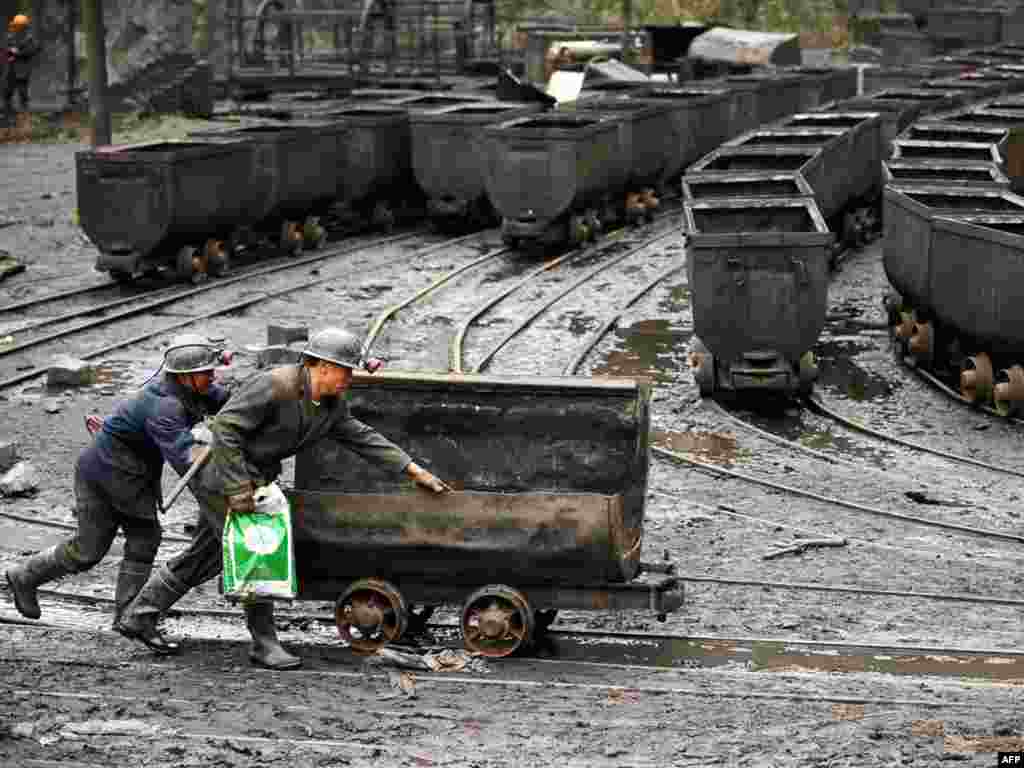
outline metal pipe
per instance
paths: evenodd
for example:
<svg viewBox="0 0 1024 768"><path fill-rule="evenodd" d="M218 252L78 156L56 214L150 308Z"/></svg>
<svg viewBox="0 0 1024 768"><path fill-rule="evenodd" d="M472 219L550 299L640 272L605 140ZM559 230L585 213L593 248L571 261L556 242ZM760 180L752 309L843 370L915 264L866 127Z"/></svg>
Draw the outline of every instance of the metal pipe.
<svg viewBox="0 0 1024 768"><path fill-rule="evenodd" d="M87 38L90 108L93 124L93 146L109 145L112 141L111 120L107 100L107 71L105 49L105 28L103 18L103 0L83 0L83 23Z"/></svg>
<svg viewBox="0 0 1024 768"><path fill-rule="evenodd" d="M67 64L67 89L66 102L69 109L75 106L77 101L77 91L78 71L76 47L77 7L77 2L69 0L66 6L66 42Z"/></svg>

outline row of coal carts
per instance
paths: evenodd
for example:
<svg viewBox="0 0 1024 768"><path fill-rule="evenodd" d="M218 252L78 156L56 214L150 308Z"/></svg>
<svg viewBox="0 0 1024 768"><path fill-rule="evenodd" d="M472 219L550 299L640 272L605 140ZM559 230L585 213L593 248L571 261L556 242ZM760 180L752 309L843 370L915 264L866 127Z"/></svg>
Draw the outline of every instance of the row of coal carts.
<svg viewBox="0 0 1024 768"><path fill-rule="evenodd" d="M993 48L979 58L957 57L964 70L955 76L927 77L898 87L834 101L811 113L791 116L727 142L689 168L683 180L690 251L689 267L696 338L690 360L696 381L705 395L721 389L808 392L817 372L811 350L826 320L828 263L845 248L860 243L885 220L885 268L900 297L890 302L895 338L924 363L937 355L962 366L965 392L979 380L982 397L1024 399L1024 368L993 366L990 356L1016 338L1015 280L1005 278L1016 262L976 230L973 249L938 238L941 227L957 228L986 222L1005 238L1021 226L1019 200L1006 189L1007 146L1024 82L1024 72ZM957 211L958 223L926 223Z"/></svg>
<svg viewBox="0 0 1024 768"><path fill-rule="evenodd" d="M884 267L895 294L886 299L895 352L958 390L967 401L1011 416L1024 408L1024 271L1024 199L1018 194L1024 171L1020 128L1024 125L1023 69L1011 88L968 103L952 105L905 122L886 162ZM1024 50L1018 50L1019 62L1024 62Z"/></svg>
<svg viewBox="0 0 1024 768"><path fill-rule="evenodd" d="M190 135L187 140L100 148L77 155L78 210L82 227L101 252L96 267L124 280L157 269L170 269L182 278L195 280L225 272L236 249L257 240L292 251L324 242L326 219L391 224L398 212L419 212L443 221L480 226L501 220L504 238L512 246L557 241L582 242L625 218L650 217L666 187L690 164L724 140L776 118L852 93L856 83L853 70L793 70L769 74L730 77L680 89L646 82L622 91L588 91L575 102L552 109L542 103L498 101L492 90L430 92L365 89L335 100L295 96L271 115Z"/></svg>

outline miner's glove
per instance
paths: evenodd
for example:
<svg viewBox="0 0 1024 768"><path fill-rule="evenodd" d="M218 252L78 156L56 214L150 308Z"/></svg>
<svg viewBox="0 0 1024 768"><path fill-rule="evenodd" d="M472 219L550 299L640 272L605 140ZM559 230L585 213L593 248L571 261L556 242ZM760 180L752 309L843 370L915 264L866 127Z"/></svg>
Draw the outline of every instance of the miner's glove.
<svg viewBox="0 0 1024 768"><path fill-rule="evenodd" d="M415 462L411 462L406 469L407 474L419 485L435 493L444 493L452 491L452 488L447 484L428 471L419 466Z"/></svg>
<svg viewBox="0 0 1024 768"><path fill-rule="evenodd" d="M251 489L246 490L232 495L227 496L228 508L228 514L251 514L255 508L255 502L253 493Z"/></svg>
<svg viewBox="0 0 1024 768"><path fill-rule="evenodd" d="M212 433L205 423L201 423L196 425L191 429L191 433L194 443L202 445L212 445L213 439Z"/></svg>

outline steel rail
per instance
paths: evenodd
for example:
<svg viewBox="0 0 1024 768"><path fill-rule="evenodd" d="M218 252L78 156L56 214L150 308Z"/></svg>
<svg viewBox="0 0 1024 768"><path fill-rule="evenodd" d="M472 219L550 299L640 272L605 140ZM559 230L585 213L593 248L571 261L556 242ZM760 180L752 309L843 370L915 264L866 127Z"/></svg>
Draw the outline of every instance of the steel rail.
<svg viewBox="0 0 1024 768"><path fill-rule="evenodd" d="M1024 543L1024 536L1004 532L978 528L928 519L873 507L792 487L696 460L679 453L652 445L651 450L659 456L691 465L696 468L776 490L869 514L896 519L904 522L951 531L964 534L1019 543Z"/></svg>
<svg viewBox="0 0 1024 768"><path fill-rule="evenodd" d="M108 311L119 306L175 292L184 293L181 286L170 285L148 290L139 290L137 295L119 298L103 304L71 311L57 316L45 318L8 330L9 334L16 334L86 316ZM56 302L79 295L107 290L118 287L127 288L124 284L114 281L35 298L0 308L0 314L15 311L50 302ZM286 256L274 259L264 259L255 265L235 271L228 278L219 278L208 287L221 287L254 275L259 270L298 266L294 257ZM0 357L18 349L0 347ZM312 258L330 256L330 254L315 253ZM468 239L477 236L477 232L464 237ZM258 275L266 274L261 270Z"/></svg>
<svg viewBox="0 0 1024 768"><path fill-rule="evenodd" d="M443 276L412 296L383 310L375 319L368 334L363 346L363 355L368 356L372 346L386 323L401 310L425 297L463 273L510 251L506 246L487 253L473 261Z"/></svg>
<svg viewBox="0 0 1024 768"><path fill-rule="evenodd" d="M360 250L377 247L418 236L413 233L379 238L366 245L353 245L343 246L300 259L258 268L242 275L206 282L201 285L181 291L169 289L167 295L145 301L137 306L100 318L82 323L70 328L6 347L0 348L0 358L5 356L63 338L88 329L108 325L114 321L144 313L187 298L256 278L279 272L291 270L336 257L349 255ZM68 313L67 317L72 318L104 311L104 305L89 310ZM118 306L134 299L125 300L119 299L109 305ZM58 322L65 318L55 318L52 322ZM52 324L47 321L39 325Z"/></svg>
<svg viewBox="0 0 1024 768"><path fill-rule="evenodd" d="M305 289L336 280L336 277L324 277L295 284L282 289L261 293L257 296L235 302L190 318L165 325L156 330L146 332L78 355L82 359L87 360L96 358L118 349L209 319L241 310L272 298L276 298ZM39 367L0 381L0 391L42 375L46 372L45 368ZM414 233L381 239L371 244L350 249L344 255L380 247L387 244L417 236ZM420 248L416 255L422 255L448 246L449 241ZM404 254L378 263L381 265L389 265L409 258L410 254ZM297 266L299 262L293 262L291 266Z"/></svg>
<svg viewBox="0 0 1024 768"><path fill-rule="evenodd" d="M486 368L501 349L510 341L518 335L555 304L570 293L612 267L648 248L660 241L676 233L674 227L669 230L603 263L578 279L546 301L541 306L530 313L517 324L483 356L474 368L473 373L480 373Z"/></svg>
<svg viewBox="0 0 1024 768"><path fill-rule="evenodd" d="M712 514L722 514L743 519L773 529L787 529L813 537L830 536L841 536L851 543L867 547L889 550L914 555L942 555L949 562L967 565L973 568L979 568L979 563L973 559L969 560L948 556L948 549L940 551L889 544L859 537L842 534L823 534L819 531L785 522L746 514L724 504L713 505L687 500L687 505ZM990 550L979 554L986 555L997 555L1003 559L1014 561L1024 560L1024 553L1004 552ZM991 563L981 563L981 565L1006 570L1002 564ZM662 492L649 490L648 493L676 499L676 497Z"/></svg>
<svg viewBox="0 0 1024 768"><path fill-rule="evenodd" d="M549 675L543 679L492 678L445 673L422 673L417 676L417 686L463 686L594 691L628 690L638 694L692 696L702 698L769 700L899 706L945 709L962 709L1017 712L1015 705L944 701L937 699L913 699L871 698L858 694L809 694L787 691L751 691L748 685L741 691L725 691L708 687L687 687L675 685L658 685L576 682L552 679ZM48 657L18 657L1 659L0 664L23 664L27 659L52 665L123 671L127 668L150 669L151 664L140 662L109 663ZM88 700L129 700L137 703L139 698L112 694L3 686L6 692L19 695ZM365 680L366 672L308 668L291 671L290 677L310 677L352 680ZM648 670L652 665L622 664L615 665L589 661L532 659L533 664L544 665L558 664L568 667L610 667L627 670ZM8 623L45 630L60 629L71 631L84 631L55 624L49 625L38 622L8 622L0 617L0 624ZM173 702L188 703L194 708L197 702L180 699L162 699ZM996 655L1008 657L1019 655L999 650ZM91 634L108 635L109 631L87 631ZM274 674L253 668L252 674ZM235 645L235 641L218 641L222 645ZM181 667L169 660L168 669ZM941 653L941 649L935 649L933 653Z"/></svg>
<svg viewBox="0 0 1024 768"><path fill-rule="evenodd" d="M593 255L592 251L575 249L547 262L530 272L511 287L501 291L473 310L460 324L449 346L449 368L452 373L463 373L462 363L464 338L469 328L475 320L513 293L530 283L536 277L559 266L560 264Z"/></svg>
<svg viewBox="0 0 1024 768"><path fill-rule="evenodd" d="M584 342L576 356L563 368L563 375L569 376L574 375L586 357L616 325L624 312L660 283L685 266L685 263L675 265L665 270L636 292L615 312L605 319L600 327Z"/></svg>
<svg viewBox="0 0 1024 768"><path fill-rule="evenodd" d="M578 258L598 255L613 244L607 241L618 239L627 231L626 227L620 227L607 233L590 248L580 248L574 249L538 267L512 286L498 293L470 312L460 324L449 346L449 369L456 373L463 373L462 361L464 340L470 326L481 316L510 295L533 281L536 277L564 263L574 261ZM671 211L660 215L657 220L664 219L677 211Z"/></svg>
<svg viewBox="0 0 1024 768"><path fill-rule="evenodd" d="M595 640L606 639L616 642L630 642L666 643L683 640L691 642L724 645L756 645L761 644L812 647L834 650L853 649L881 653L977 656L1002 656L1012 658L1024 658L1024 651L1001 648L970 648L959 646L937 646L903 643L879 643L814 639L773 636L744 636L734 637L718 635L650 633L579 629L547 629L544 634L563 639L584 638L592 645ZM95 627L44 620L31 620L12 613L0 613L0 624L91 633L108 634L109 626L104 624ZM236 620L243 616L242 610L194 609L171 608L162 615L167 618L184 619L191 617ZM336 623L335 614L320 614L275 612L276 616L287 621L316 623L333 627ZM113 605L114 599L82 595L76 596L81 604L94 606L100 603ZM426 626L437 631L459 630L459 624L440 622L430 622ZM40 590L41 595L52 591ZM4 584L0 591L8 589ZM761 586L754 581L753 586Z"/></svg>
<svg viewBox="0 0 1024 768"><path fill-rule="evenodd" d="M845 459L832 456L824 452L809 447L775 434L743 419L731 413L717 401L712 398L702 398L702 403L706 405L717 414L731 423L749 431L753 432L766 439L777 444L798 451L831 464L851 467L861 471L866 468ZM885 471L871 467L870 469L880 472Z"/></svg>
<svg viewBox="0 0 1024 768"><path fill-rule="evenodd" d="M880 440L938 457L954 462L977 467L994 472L1024 478L1024 471L1002 466L937 449L862 425L829 408L819 398L809 397L805 399L809 408L821 415L831 419L851 430L874 437Z"/></svg>
<svg viewBox="0 0 1024 768"><path fill-rule="evenodd" d="M37 297L0 307L0 315L21 310L51 302L55 302L81 295L94 292L98 292L121 286L126 287L114 280L102 283L95 284Z"/></svg>

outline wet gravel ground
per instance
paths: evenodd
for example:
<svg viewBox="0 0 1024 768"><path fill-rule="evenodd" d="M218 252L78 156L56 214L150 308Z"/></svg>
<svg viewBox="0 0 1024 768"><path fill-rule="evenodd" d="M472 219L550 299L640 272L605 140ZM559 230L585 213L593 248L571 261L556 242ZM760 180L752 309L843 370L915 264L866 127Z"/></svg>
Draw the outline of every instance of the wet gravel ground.
<svg viewBox="0 0 1024 768"><path fill-rule="evenodd" d="M337 642L328 630L287 624L282 636L307 656L313 672L293 677L248 669L240 645L200 646L179 659L159 662L112 635L0 626L4 695L0 708L0 756L10 764L285 765L744 765L789 766L993 765L993 751L977 752L972 737L1020 737L1020 685L869 674L755 673L745 668L652 670L596 665L553 665L527 659L491 663L489 674L419 675L414 699L383 672L316 660L316 647ZM769 409L727 402L731 414L843 460L835 464L777 445L701 402L685 360L692 331L685 269L679 270L624 312L616 328L583 362L581 375L647 375L657 383L652 416L655 443L697 460L800 489L908 515L1024 536L1020 515L1021 480L881 443L792 405ZM1024 573L1020 543L942 530L771 490L652 455L645 551L650 560L667 553L685 575L1018 598ZM1020 650L1024 636L1021 607L692 582L683 609L661 625L646 613L561 613L555 628L586 628ZM886 333L835 320L821 337L819 396L829 407L861 422L941 449L1023 469L1020 429L949 402L892 360ZM500 245L495 231L441 252L418 253L434 236L307 270L306 277L330 277L318 286L204 322L199 329L240 352L225 378L238 381L252 371L269 323L345 324L365 332L382 311ZM8 512L72 524L71 466L85 439L82 415L105 412L155 370L170 335L124 349L101 361L102 380L91 387L49 393L36 382L0 393L5 436L13 437L43 477L35 496L1 501ZM0 213L0 247L26 259L28 271L0 285L0 303L104 279L90 269L95 253L72 224L74 146L0 146L0 173L11 179L12 203ZM683 239L675 233L625 258L560 301L494 358L490 373L558 375L589 333L641 285L685 256ZM389 322L373 348L394 367L447 371L449 342L468 311L541 265L539 259L505 253L465 274ZM604 262L671 226L670 219L613 238L512 295L466 333L467 369L531 311ZM878 242L847 259L834 278L830 313L869 325L885 322L880 300L886 289ZM56 541L61 532L0 518L0 567ZM120 554L120 543L99 567L61 583L59 588L110 597ZM242 622L175 620L167 624L175 634L244 640ZM778 545L809 535L845 537L848 545L763 560ZM187 494L163 520L167 534L186 535L197 510ZM226 607L211 582L187 597L180 606ZM294 277L271 276L251 291L273 291ZM181 307L153 314L154 326L183 317ZM109 618L81 615L82 623L100 630ZM46 600L47 615L65 617L53 600ZM184 546L167 540L161 559ZM113 341L122 333L111 329L94 342Z"/></svg>

